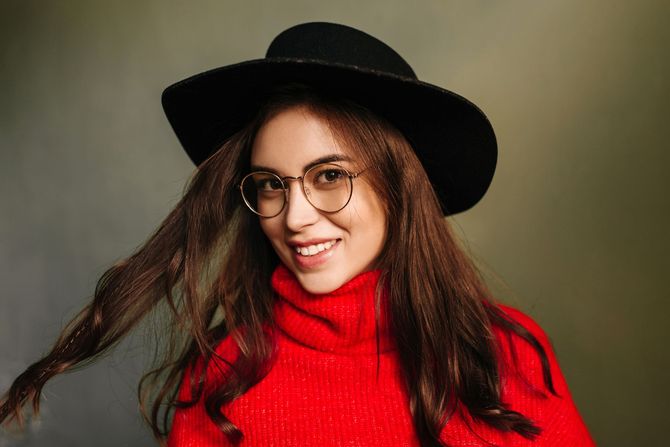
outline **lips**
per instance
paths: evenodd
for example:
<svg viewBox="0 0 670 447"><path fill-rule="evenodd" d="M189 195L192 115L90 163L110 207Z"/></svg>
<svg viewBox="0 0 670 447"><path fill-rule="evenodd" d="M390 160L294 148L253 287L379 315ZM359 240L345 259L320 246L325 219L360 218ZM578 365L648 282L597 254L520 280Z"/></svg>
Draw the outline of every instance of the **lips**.
<svg viewBox="0 0 670 447"><path fill-rule="evenodd" d="M323 239L321 240L312 240L300 243L295 242L290 244L293 250L293 260L300 268L314 268L324 263L329 260L340 243L341 239Z"/></svg>
<svg viewBox="0 0 670 447"><path fill-rule="evenodd" d="M301 246L294 246L295 251L303 256L312 256L329 249L337 242L337 239L333 239L328 241L320 243L313 244Z"/></svg>

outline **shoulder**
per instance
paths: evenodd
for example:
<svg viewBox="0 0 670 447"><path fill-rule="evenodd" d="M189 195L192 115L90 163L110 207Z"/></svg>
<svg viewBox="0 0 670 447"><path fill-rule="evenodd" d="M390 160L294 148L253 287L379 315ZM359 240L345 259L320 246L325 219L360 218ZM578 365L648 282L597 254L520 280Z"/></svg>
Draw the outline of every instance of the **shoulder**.
<svg viewBox="0 0 670 447"><path fill-rule="evenodd" d="M538 351L543 351L554 360L555 355L552 343L548 334L532 317L518 309L508 305L497 303L496 306L506 321L516 325L521 331L515 331L507 327L494 323L493 330L499 338L505 338L508 343L501 346L504 348L519 349L523 351L530 349L539 353Z"/></svg>
<svg viewBox="0 0 670 447"><path fill-rule="evenodd" d="M231 371L231 367L239 356L240 350L233 336L229 334L216 343L208 360L206 360L204 355L201 353L192 358L188 365L184 369L179 391L179 400L188 401L193 398L193 384L204 382L206 394L214 389L223 381Z"/></svg>
<svg viewBox="0 0 670 447"><path fill-rule="evenodd" d="M520 310L506 305L495 304L505 317L518 325L528 333L525 338L512 330L494 325L493 330L499 343L501 358L501 392L503 401L508 403L511 409L520 412L535 421L543 430L538 445L551 445L594 446L593 441L575 405L552 344L544 329L532 318Z"/></svg>
<svg viewBox="0 0 670 447"><path fill-rule="evenodd" d="M205 356L201 354L195 356L183 372L178 392L172 424L167 440L167 447L200 445L198 446L228 445L227 440L220 429L212 420L206 408L206 397L229 372L229 366L234 360L238 351L232 336L228 335L217 343L209 361L205 362ZM205 386L200 389L201 385Z"/></svg>
<svg viewBox="0 0 670 447"><path fill-rule="evenodd" d="M513 377L520 378L533 389L547 392L561 384L555 379L561 375L553 345L544 329L530 316L516 308L502 304L495 304L506 321L516 325L516 329L512 329L509 325L493 324L493 330L499 347L501 362L501 371L509 380ZM551 376L547 377L545 372L551 372Z"/></svg>
<svg viewBox="0 0 670 447"><path fill-rule="evenodd" d="M497 303L496 306L510 319L524 328L537 338L543 341L549 342L549 338L543 328L530 316L518 309L508 305Z"/></svg>
<svg viewBox="0 0 670 447"><path fill-rule="evenodd" d="M544 329L531 317L525 313L511 306L500 304L496 304L507 320L516 323L520 328L520 332L494 325L493 329L498 343L500 359L500 370L503 393L509 401L521 401L538 398L545 399L545 404L552 402L560 401L565 404L572 405L569 388L562 371L553 344Z"/></svg>

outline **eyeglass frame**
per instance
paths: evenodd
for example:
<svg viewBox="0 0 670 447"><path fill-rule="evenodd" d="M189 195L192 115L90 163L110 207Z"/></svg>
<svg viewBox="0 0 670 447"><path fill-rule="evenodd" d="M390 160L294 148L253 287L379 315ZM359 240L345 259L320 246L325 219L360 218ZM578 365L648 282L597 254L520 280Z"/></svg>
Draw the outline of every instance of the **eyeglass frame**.
<svg viewBox="0 0 670 447"><path fill-rule="evenodd" d="M282 177L273 172L265 171L254 171L249 173L244 176L238 185L242 198L248 209L258 216L265 218L273 218L281 214L289 200L289 185L287 180L299 180L300 182L302 191L309 204L319 211L324 213L331 214L339 212L347 206L353 195L353 180L369 168L366 167L357 172L353 173L335 162L324 162L313 166L306 170L303 175L298 177L290 176L286 176ZM334 211L326 211L321 209L312 203L305 189L304 178L309 172L324 165L333 165L343 170L346 174L350 183L350 191L348 199L342 207ZM247 178L256 174L269 174L274 176L280 180L283 186L284 198L282 206L278 212L271 216L264 216L256 211L247 200L244 194L242 186Z"/></svg>

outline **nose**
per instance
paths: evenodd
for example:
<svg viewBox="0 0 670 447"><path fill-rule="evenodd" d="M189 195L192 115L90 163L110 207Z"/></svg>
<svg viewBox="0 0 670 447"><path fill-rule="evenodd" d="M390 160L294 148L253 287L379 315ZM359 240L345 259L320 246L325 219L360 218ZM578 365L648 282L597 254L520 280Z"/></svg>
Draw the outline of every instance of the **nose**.
<svg viewBox="0 0 670 447"><path fill-rule="evenodd" d="M319 217L319 212L307 199L299 179L285 179L289 185L287 196L287 202L285 206L285 223L287 228L294 232L298 232L304 227L315 223ZM295 182L290 181L295 180Z"/></svg>

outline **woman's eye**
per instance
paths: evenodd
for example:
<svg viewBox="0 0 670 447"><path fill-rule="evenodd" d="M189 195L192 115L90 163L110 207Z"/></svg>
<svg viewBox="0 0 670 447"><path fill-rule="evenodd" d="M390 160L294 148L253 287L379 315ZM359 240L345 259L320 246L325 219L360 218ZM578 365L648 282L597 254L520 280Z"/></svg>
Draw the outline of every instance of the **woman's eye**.
<svg viewBox="0 0 670 447"><path fill-rule="evenodd" d="M316 177L316 183L334 183L339 181L343 179L346 174L343 171L334 169L328 169L318 173Z"/></svg>
<svg viewBox="0 0 670 447"><path fill-rule="evenodd" d="M278 190L283 189L282 182L276 179L262 179L257 182L257 188L261 190L270 191L274 191Z"/></svg>

